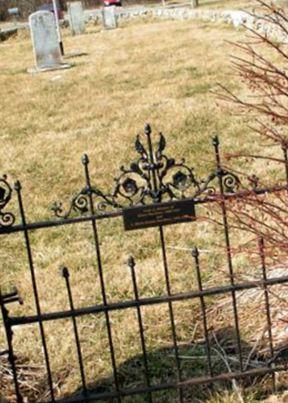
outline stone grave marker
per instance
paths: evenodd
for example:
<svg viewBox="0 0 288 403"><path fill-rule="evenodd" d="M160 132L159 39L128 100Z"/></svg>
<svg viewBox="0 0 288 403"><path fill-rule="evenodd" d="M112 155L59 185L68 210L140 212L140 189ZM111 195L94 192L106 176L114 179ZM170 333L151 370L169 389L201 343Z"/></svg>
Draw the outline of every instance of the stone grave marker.
<svg viewBox="0 0 288 403"><path fill-rule="evenodd" d="M33 47L35 60L35 69L28 72L34 72L67 68L72 66L62 63L61 53L57 33L55 19L53 13L45 10L46 11L37 11L29 16L29 24Z"/></svg>
<svg viewBox="0 0 288 403"><path fill-rule="evenodd" d="M117 28L117 19L115 13L115 6L111 6L109 7L104 7L102 10L102 15L103 25L105 29L113 29Z"/></svg>
<svg viewBox="0 0 288 403"><path fill-rule="evenodd" d="M81 1L77 1L75 2L71 2L67 3L68 7L68 9L69 23L72 35L76 35L83 34L85 31L85 22L84 13Z"/></svg>

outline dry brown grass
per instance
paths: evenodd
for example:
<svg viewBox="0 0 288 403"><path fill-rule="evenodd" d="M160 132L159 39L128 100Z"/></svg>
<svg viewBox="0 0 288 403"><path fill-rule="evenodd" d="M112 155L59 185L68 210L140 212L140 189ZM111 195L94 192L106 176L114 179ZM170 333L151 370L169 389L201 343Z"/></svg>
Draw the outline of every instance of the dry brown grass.
<svg viewBox="0 0 288 403"><path fill-rule="evenodd" d="M90 155L92 182L102 189L110 189L119 166L134 159L133 143L135 135L148 120L156 130L167 132L168 153L178 158L185 157L201 176L206 176L213 166L213 154L210 140L215 131L220 134L224 151L235 151L241 148L258 151L259 147L247 128L248 118L230 116L222 106L218 106L210 90L216 90L218 82L240 92L240 86L231 73L228 56L232 48L224 41L240 39L244 34L223 26L191 21L179 22L139 20L121 25L118 30L103 32L99 26L89 26L86 36L72 38L65 31L64 42L67 53L79 49L89 55L72 60L74 66L70 70L34 75L27 74L25 70L33 64L31 44L26 34L1 44L0 75L1 100L0 117L1 147L0 151L1 171L9 174L9 179L21 179L28 221L51 217L50 207L56 199L67 200L84 185L80 158L85 151ZM89 223L77 226L38 231L31 236L42 309L45 312L68 308L64 283L59 274L59 267L66 264L71 270L71 280L76 307L101 302L91 229ZM108 297L109 301L120 301L132 297L130 274L126 265L127 256L132 252L136 259L141 295L157 295L165 291L157 230L151 229L144 232L123 233L121 220L115 219L111 225L104 222L99 224L99 229ZM170 227L165 231L173 292L190 289L195 283L193 264L189 250L179 250L174 247L190 249L195 244L209 251L202 257L205 285L226 282L228 277L219 270L223 263L223 245L219 230L212 224L201 222L195 224ZM58 327L51 323L46 325L55 383L59 395L66 395L76 390L79 385L79 376L70 322L62 320ZM30 280L22 237L17 235L1 239L1 286L6 289L13 284L19 287L25 302L24 307L14 307L14 313L33 313L34 309ZM111 375L104 318L100 315L78 320L88 381L93 382ZM135 311L111 314L118 366L129 373L129 359L141 354ZM147 328L147 348L151 353L171 344L167 307L151 307L142 311ZM199 312L194 303L175 305L179 339L183 343L200 337ZM41 349L37 326L15 329L15 348L38 366L42 363ZM266 171L266 167L258 161L252 166L261 173ZM159 397L159 401L173 401L174 397L165 395ZM240 257L235 265L242 269L245 265L245 260ZM228 393L226 401L233 401L235 396ZM222 401L211 397L211 402ZM5 341L1 332L1 344Z"/></svg>

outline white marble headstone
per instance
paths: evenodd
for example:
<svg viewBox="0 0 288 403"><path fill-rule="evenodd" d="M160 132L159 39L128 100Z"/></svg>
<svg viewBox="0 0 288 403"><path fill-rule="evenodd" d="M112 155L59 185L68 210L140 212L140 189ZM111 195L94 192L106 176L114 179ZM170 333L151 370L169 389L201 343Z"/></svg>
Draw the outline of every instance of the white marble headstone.
<svg viewBox="0 0 288 403"><path fill-rule="evenodd" d="M83 34L85 31L85 22L84 13L81 1L75 1L77 2L73 2L67 3L68 7L69 23L72 34L72 35L76 35Z"/></svg>
<svg viewBox="0 0 288 403"><path fill-rule="evenodd" d="M110 7L105 7L102 9L102 13L103 25L105 29L113 29L117 28L117 19L115 13L115 6L108 6Z"/></svg>
<svg viewBox="0 0 288 403"><path fill-rule="evenodd" d="M67 65L62 64L61 54L54 16L52 12L48 11L37 11L29 16L29 23L34 53L36 68L36 70L47 70L57 68L62 68Z"/></svg>

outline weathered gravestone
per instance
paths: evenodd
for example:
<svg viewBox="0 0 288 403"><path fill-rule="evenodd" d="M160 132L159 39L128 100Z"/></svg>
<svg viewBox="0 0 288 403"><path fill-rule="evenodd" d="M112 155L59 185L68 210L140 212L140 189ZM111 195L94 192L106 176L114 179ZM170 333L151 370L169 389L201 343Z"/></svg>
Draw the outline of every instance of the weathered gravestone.
<svg viewBox="0 0 288 403"><path fill-rule="evenodd" d="M53 13L49 11L37 11L29 16L29 23L34 53L36 67L35 71L43 71L70 67L70 65L62 63L61 53L57 33L55 19Z"/></svg>
<svg viewBox="0 0 288 403"><path fill-rule="evenodd" d="M190 2L192 8L197 8L199 5L199 0L190 0L191 4Z"/></svg>
<svg viewBox="0 0 288 403"><path fill-rule="evenodd" d="M104 7L102 10L102 15L103 25L105 29L113 29L117 28L117 19L115 13L115 6L111 6L109 7Z"/></svg>
<svg viewBox="0 0 288 403"><path fill-rule="evenodd" d="M72 35L76 35L83 34L85 31L85 22L84 13L82 5L83 4L79 1L75 2L67 3L68 7L69 23L72 34Z"/></svg>

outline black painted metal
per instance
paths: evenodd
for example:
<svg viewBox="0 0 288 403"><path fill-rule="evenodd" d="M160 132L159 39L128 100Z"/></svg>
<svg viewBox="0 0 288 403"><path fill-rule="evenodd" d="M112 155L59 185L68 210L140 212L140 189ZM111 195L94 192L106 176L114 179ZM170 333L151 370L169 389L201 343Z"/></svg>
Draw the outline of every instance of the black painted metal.
<svg viewBox="0 0 288 403"><path fill-rule="evenodd" d="M147 353L146 347L145 336L144 337L145 332L143 324L142 314L140 305L137 305L136 308L137 312L137 316L139 327L139 333L141 344L142 351L143 355L144 367L145 372L146 384L148 388L151 386L150 381ZM135 269L135 263L134 258L130 255L128 262L128 264L131 270L131 274L133 287L134 295L136 301L139 301L139 297L137 281ZM150 391L148 394L148 398L149 402L152 402L152 395Z"/></svg>
<svg viewBox="0 0 288 403"><path fill-rule="evenodd" d="M31 280L33 291L36 309L37 313L39 317L39 327L43 349L44 356L50 393L52 402L55 402L53 384L51 368L46 339L44 328L41 318L41 310L37 284L32 253L30 242L30 238L29 233L25 227L26 225L26 219L23 202L22 200L21 185L19 181L17 181L14 187L18 197L18 202L20 215L22 223L24 228L23 232L25 243L29 268L31 276Z"/></svg>
<svg viewBox="0 0 288 403"><path fill-rule="evenodd" d="M167 157L163 152L166 146L166 140L162 133L159 134L159 141L155 150L153 147L151 133L151 127L146 125L144 131L146 138L147 145L145 147L139 136L136 137L135 148L140 157L135 161L131 163L129 168L121 167L121 173L115 180L115 187L111 193L105 193L95 186L85 187L72 198L70 207L66 213L63 212L62 203L56 203L53 207L56 216L62 218L69 218L74 211L86 214L89 210L89 198L93 197L97 201L95 211L104 212L111 208L121 209L126 206L142 205L192 197L193 199L213 195L216 191L215 187L213 183L217 176L217 172L213 172L203 180L197 179L194 173L194 169L187 166L184 159L177 163L174 158ZM221 174L223 181L223 187L227 194L235 193L240 184L239 178L233 173L222 169Z"/></svg>
<svg viewBox="0 0 288 403"><path fill-rule="evenodd" d="M82 353L81 346L76 318L74 316L70 318L72 319L72 321L75 340L78 358L80 374L84 398L86 398L88 394L87 386ZM69 279L70 275L69 271L65 266L62 270L62 275L65 280L67 291L69 303L70 310L73 311L74 309L74 304L72 294L71 287ZM89 400L84 400L85 403Z"/></svg>
<svg viewBox="0 0 288 403"><path fill-rule="evenodd" d="M6 210L13 195L13 190L5 175L0 180L0 235L23 233L37 315L11 316L7 308L7 304L21 301L17 291L0 295L0 304L7 341L7 349L0 354L7 354L11 367L15 388L15 397L18 403L24 400L19 383L19 377L13 343L13 328L30 324L37 324L39 328L48 385L50 393L49 402L83 402L115 399L120 403L125 396L144 395L153 403L153 393L165 390L178 390L180 403L185 401L184 390L190 386L270 374L275 388L275 373L287 370L288 362L280 366L275 364L276 354L274 350L272 332L272 321L269 298L269 287L288 283L288 276L273 278L267 277L264 240L260 239L258 245L262 271L262 280L238 283L235 278L231 250L230 229L226 205L229 199L240 199L254 194L258 195L288 190L288 165L287 146L283 144L286 183L268 188L259 188L258 180L252 176L249 188L244 188L237 175L222 168L218 137L214 138L213 142L216 160L216 168L203 180L198 179L193 169L186 165L184 160L177 162L164 154L166 143L164 136L160 134L156 148L153 144L151 128L147 124L144 131L146 146L138 135L135 144L135 148L140 157L127 168L121 167L121 173L115 181L115 187L111 193L105 193L91 183L88 156L84 155L82 162L84 167L85 187L73 197L68 212L64 212L61 203L55 204L53 208L56 217L48 221L27 222L23 202L20 182L16 182L15 187L18 201L19 215ZM223 221L224 239L230 283L226 285L207 288L203 288L199 252L196 247L191 251L195 266L197 289L173 294L171 283L171 270L168 263L164 230L162 226L158 226L166 291L164 295L142 298L139 294L135 261L132 255L127 263L130 269L134 298L124 301L112 303L108 301L98 230L98 221L122 217L124 207L177 200L190 199L196 205L218 202L221 208ZM68 268L61 271L65 281L69 306L68 310L42 313L30 240L30 232L91 221L91 227L102 300L101 304L79 308L75 307ZM45 322L54 322L56 327L58 320L71 318L78 361L82 393L66 399L56 399L49 353L44 327ZM251 370L243 363L243 359L236 293L242 290L256 289L263 288L269 343L269 355L267 363L263 367ZM90 391L87 385L81 342L76 318L91 314L95 315L104 314L111 361L111 367L115 387L113 391L101 393ZM134 308L136 312L144 367L145 386L128 389L120 388L113 338L113 324L110 318L110 312ZM214 374L211 355L211 338L208 324L205 298L226 294L231 296L238 354L240 366L239 372ZM177 380L154 385L151 380L142 307L166 303L168 307L172 343L175 359ZM202 376L183 380L173 303L181 301L190 301L199 300L207 361L207 372Z"/></svg>
<svg viewBox="0 0 288 403"><path fill-rule="evenodd" d="M10 212L4 212L2 211L10 201L11 200L12 192L12 188L8 182L7 180L7 176L5 174L0 180L0 227L10 227L14 224L15 220L15 216Z"/></svg>
<svg viewBox="0 0 288 403"><path fill-rule="evenodd" d="M212 363L211 358L211 350L209 336L207 320L206 311L206 307L205 300L203 295L200 295L199 297L202 315L204 334L206 351L208 366L208 371L210 376L212 377L213 375ZM195 264L197 280L199 292L203 292L203 290L201 274L199 258L199 252L197 248L195 247L192 251L192 256L193 256L195 260Z"/></svg>
<svg viewBox="0 0 288 403"><path fill-rule="evenodd" d="M15 388L15 392L18 403L22 403L23 401L19 386L17 370L16 365L16 358L14 354L13 341L13 332L11 324L9 320L9 312L6 305L12 302L16 302L23 303L19 297L17 289L15 291L3 295L0 289L0 305L3 321L5 331L6 335L8 349L7 353L9 361L11 366L13 377Z"/></svg>
<svg viewBox="0 0 288 403"><path fill-rule="evenodd" d="M82 316L90 314L99 314L107 311L111 311L123 310L140 306L151 306L171 302L177 302L197 299L201 297L210 297L220 295L224 295L233 291L237 292L245 290L261 288L265 286L272 286L288 283L288 276L284 276L280 277L270 278L265 281L261 280L250 282L239 283L232 286L232 285L207 288L202 291L193 291L182 293L152 297L148 298L139 298L139 300L131 300L115 303L110 303L106 305L100 304L82 308L76 308L72 311L70 310L47 313L40 315L9 317L9 323L14 326L18 326L36 323L41 319L43 322L48 321L53 321L59 319Z"/></svg>
<svg viewBox="0 0 288 403"><path fill-rule="evenodd" d="M106 306L108 305L106 293L106 289L104 280L102 264L101 257L96 220L92 218L92 227L96 258L100 282L103 305ZM109 311L105 311L105 316L107 332L109 343L111 359L112 366L116 391L119 393L119 386L115 354L113 340L112 335L111 324L109 315ZM89 170L88 168L89 160L87 155L84 155L82 161L84 167L86 183L86 189L88 197L88 206L91 216L95 215L95 211L94 202L92 195L93 195L90 178ZM121 403L121 398L119 394L118 402Z"/></svg>
<svg viewBox="0 0 288 403"><path fill-rule="evenodd" d="M265 308L266 312L267 322L267 326L269 342L270 356L270 360L272 359L273 361L274 354L274 350L272 332L272 322L270 308L269 295L269 291L266 285L264 285ZM259 252L261 261L262 271L263 280L266 281L267 279L266 263L265 258L265 248L264 239L260 237L259 242ZM273 389L275 392L276 388L276 383L275 374L273 371L272 375Z"/></svg>
<svg viewBox="0 0 288 403"><path fill-rule="evenodd" d="M217 136L213 140L213 144L215 149L216 163L216 174L219 179L219 185L221 201L222 217L223 221L224 235L226 247L227 260L230 282L231 286L235 286L235 281L232 260L230 239L228 219L227 215L226 202L223 196L225 192L223 180L223 170L221 164L220 154L219 149L219 140ZM243 370L243 362L241 342L237 304L236 294L233 288L231 292L232 299L234 319L236 334L240 367L241 373Z"/></svg>
<svg viewBox="0 0 288 403"><path fill-rule="evenodd" d="M171 390L181 388L186 388L190 386L197 385L203 385L211 383L224 381L244 379L245 377L250 378L267 375L273 373L287 371L288 367L284 365L274 367L273 369L265 366L265 367L248 370L244 372L235 372L223 373L219 375L211 377L202 377L189 379L184 381L180 383L175 382L165 383L157 385L154 385L149 388L140 387L138 388L124 389L120 391L121 396L131 396L140 395L144 394L148 392L154 392L167 390ZM88 399L90 401L105 400L109 401L109 400L117 397L117 394L114 392L107 392L98 394L91 392ZM78 403L83 402L82 398L78 396L73 397L69 397L68 399L59 399L56 403ZM44 403L50 403L49 401Z"/></svg>
<svg viewBox="0 0 288 403"><path fill-rule="evenodd" d="M175 354L178 381L181 382L182 378L181 368L178 345L177 340L176 328L172 302L169 298L168 303L169 312L171 327L172 341ZM167 296L170 297L171 295L171 291L170 278L167 258L166 251L164 233L163 227L160 225L159 230L161 247L162 251L162 255L164 271L166 287ZM183 402L183 392L181 387L179 390L179 398L180 402Z"/></svg>

